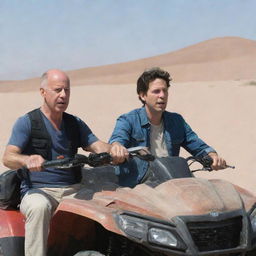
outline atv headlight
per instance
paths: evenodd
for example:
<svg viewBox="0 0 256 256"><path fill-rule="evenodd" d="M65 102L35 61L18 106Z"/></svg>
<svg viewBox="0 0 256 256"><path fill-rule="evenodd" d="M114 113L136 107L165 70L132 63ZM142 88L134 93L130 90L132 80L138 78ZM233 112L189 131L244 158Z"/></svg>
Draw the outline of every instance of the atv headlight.
<svg viewBox="0 0 256 256"><path fill-rule="evenodd" d="M151 228L149 231L148 238L150 242L156 244L171 247L177 247L178 243L178 241L176 237L169 231L156 228Z"/></svg>
<svg viewBox="0 0 256 256"><path fill-rule="evenodd" d="M122 231L126 233L129 236L133 238L138 239L142 242L147 242L155 246L164 247L168 247L173 249L185 251L187 247L181 238L175 230L175 227L171 225L167 225L149 220L136 217L129 215L123 214L121 215L116 215L116 219L118 224Z"/></svg>
<svg viewBox="0 0 256 256"><path fill-rule="evenodd" d="M136 238L141 239L144 237L147 232L147 222L146 222L141 219L134 217L126 215L120 215L118 219L118 222L122 230L129 235Z"/></svg>

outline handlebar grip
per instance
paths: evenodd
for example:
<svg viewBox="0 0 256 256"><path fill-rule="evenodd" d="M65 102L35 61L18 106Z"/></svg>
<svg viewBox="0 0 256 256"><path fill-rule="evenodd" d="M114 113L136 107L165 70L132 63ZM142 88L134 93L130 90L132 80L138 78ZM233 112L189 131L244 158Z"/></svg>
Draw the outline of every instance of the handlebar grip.
<svg viewBox="0 0 256 256"><path fill-rule="evenodd" d="M66 158L62 159L58 159L56 160L45 161L42 165L43 168L53 167L60 166L70 163L70 158Z"/></svg>
<svg viewBox="0 0 256 256"><path fill-rule="evenodd" d="M110 154L105 152L101 153L98 153L100 154L93 153L89 155L87 164L88 164L93 167L96 167L108 164L110 164L112 161L113 160Z"/></svg>
<svg viewBox="0 0 256 256"><path fill-rule="evenodd" d="M200 161L204 168L211 169L212 169L211 166L213 164L213 160L209 155L205 155Z"/></svg>

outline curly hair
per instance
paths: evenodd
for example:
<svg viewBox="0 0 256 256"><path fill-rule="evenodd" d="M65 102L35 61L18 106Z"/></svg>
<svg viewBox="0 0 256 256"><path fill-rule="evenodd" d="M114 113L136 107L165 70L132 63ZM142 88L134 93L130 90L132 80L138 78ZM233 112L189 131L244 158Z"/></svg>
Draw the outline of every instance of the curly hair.
<svg viewBox="0 0 256 256"><path fill-rule="evenodd" d="M137 94L140 95L140 93L142 93L146 94L149 88L149 83L153 81L158 78L163 79L166 83L168 89L170 86L170 82L172 79L169 73L158 67L154 67L144 71L137 81ZM139 96L139 100L144 104L146 103L142 100L140 96Z"/></svg>

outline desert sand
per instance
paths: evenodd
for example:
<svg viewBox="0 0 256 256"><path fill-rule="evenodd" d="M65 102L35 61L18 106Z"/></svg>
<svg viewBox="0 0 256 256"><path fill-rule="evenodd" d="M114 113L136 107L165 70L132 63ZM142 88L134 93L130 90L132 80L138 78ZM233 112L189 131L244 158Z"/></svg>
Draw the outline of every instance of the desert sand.
<svg viewBox="0 0 256 256"><path fill-rule="evenodd" d="M163 54L154 64L154 59L146 64L145 60L137 61L139 67L135 73L130 62L126 64L130 69L121 70L125 63L120 64L120 77L117 68L118 64L114 67L115 73L112 66L100 67L100 71L109 69L102 77L88 77L88 69L74 71L70 71L72 87L71 98L68 112L77 115L83 119L100 139L107 141L114 127L116 118L121 114L141 106L136 94L136 76L147 67L154 66L160 66L170 71L173 77L173 82L170 90L167 110L180 113L200 137L217 150L219 154L225 158L230 165L235 165L235 169L228 169L209 173L199 172L196 176L214 179L224 179L247 189L256 194L256 160L255 156L256 148L256 109L255 105L256 85L256 41L237 39L233 43L235 51L227 53L227 49L223 52L216 45L216 41L208 41L198 45L186 48L175 55L176 62L171 64L165 60L171 57ZM11 131L12 125L18 117L37 107L43 102L39 92L39 79L35 78L25 81L16 81L0 82L1 133L0 140L0 155L2 156ZM211 51L208 57L204 55L208 52L200 53L208 44L210 50L215 45L215 54ZM95 76L99 71L90 69ZM1 163L0 170L7 170ZM181 156L187 156L186 152L182 151ZM247 48L252 49L248 53Z"/></svg>

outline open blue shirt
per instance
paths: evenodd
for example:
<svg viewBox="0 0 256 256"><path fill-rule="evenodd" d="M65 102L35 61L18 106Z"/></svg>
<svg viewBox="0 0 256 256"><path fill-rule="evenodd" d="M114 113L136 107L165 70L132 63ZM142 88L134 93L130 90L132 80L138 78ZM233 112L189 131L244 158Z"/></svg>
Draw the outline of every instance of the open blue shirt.
<svg viewBox="0 0 256 256"><path fill-rule="evenodd" d="M202 141L186 122L180 114L164 111L163 116L164 137L169 156L178 156L180 152L180 148L182 147L188 151L191 155L196 156L206 155L210 152L215 152L215 150ZM109 143L118 142L127 148L139 146L144 146L150 148L150 123L147 116L145 107L136 109L128 113L121 115L117 120L115 128L109 141ZM126 162L116 168L116 171L119 176L120 185L132 187L139 183L145 174L148 168L148 163L139 159L133 159L132 161Z"/></svg>
<svg viewBox="0 0 256 256"><path fill-rule="evenodd" d="M42 171L38 172L30 172L30 178L33 188L48 187L58 187L67 186L77 182L76 176L77 177L76 173L69 169L65 169L47 168ZM65 124L63 120L62 121L60 130L56 130L51 123L41 111L41 113L47 130L50 135L52 142L52 146L51 150L52 154L52 159L56 159L58 156L63 155L64 157L68 157L68 142L66 134ZM31 123L28 113L17 120L13 127L11 136L9 140L8 145L12 145L16 146L20 148L22 152L26 151L26 154L30 154L26 150L29 142L31 130ZM79 126L81 143L81 148L85 148L93 143L99 139L94 135L90 129L82 120L77 117L76 118ZM24 193L28 188L26 183L22 182L21 192Z"/></svg>

